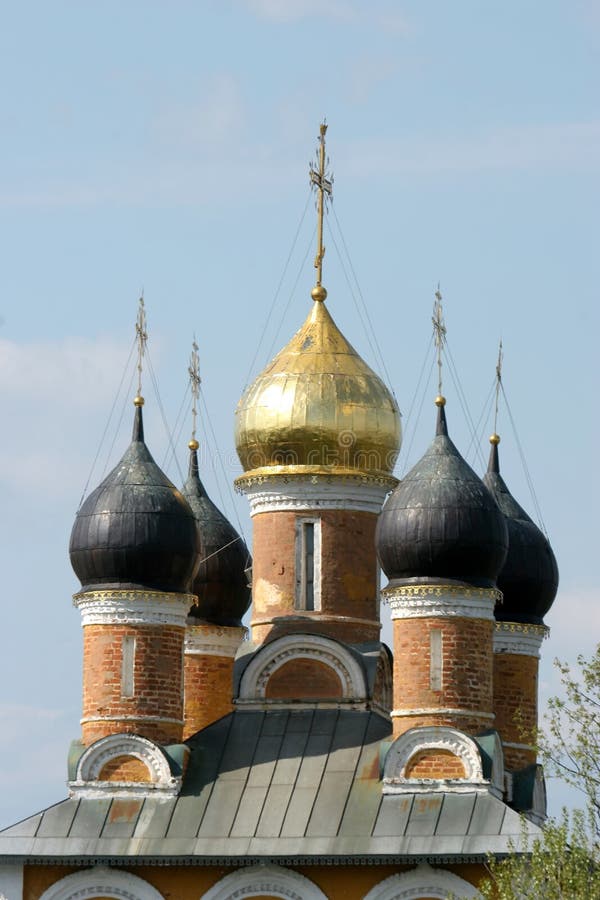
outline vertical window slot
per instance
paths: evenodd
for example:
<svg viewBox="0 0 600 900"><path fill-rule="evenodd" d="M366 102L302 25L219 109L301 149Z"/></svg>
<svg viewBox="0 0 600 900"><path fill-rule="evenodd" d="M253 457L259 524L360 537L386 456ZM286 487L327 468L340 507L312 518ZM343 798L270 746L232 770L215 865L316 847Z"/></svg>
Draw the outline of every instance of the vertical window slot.
<svg viewBox="0 0 600 900"><path fill-rule="evenodd" d="M442 644L442 630L437 628L430 629L430 689L434 691L442 691L442 671L443 667Z"/></svg>
<svg viewBox="0 0 600 900"><path fill-rule="evenodd" d="M121 694L122 698L133 698L135 694L134 672L136 640L135 636L127 635L122 638L122 654L121 677Z"/></svg>
<svg viewBox="0 0 600 900"><path fill-rule="evenodd" d="M318 611L321 607L321 523L319 519L298 518L296 522L296 608L308 611Z"/></svg>
<svg viewBox="0 0 600 900"><path fill-rule="evenodd" d="M305 603L305 610L315 610L315 557L314 553L315 537L314 533L315 529L314 523L305 522L302 527L303 529L303 572Z"/></svg>

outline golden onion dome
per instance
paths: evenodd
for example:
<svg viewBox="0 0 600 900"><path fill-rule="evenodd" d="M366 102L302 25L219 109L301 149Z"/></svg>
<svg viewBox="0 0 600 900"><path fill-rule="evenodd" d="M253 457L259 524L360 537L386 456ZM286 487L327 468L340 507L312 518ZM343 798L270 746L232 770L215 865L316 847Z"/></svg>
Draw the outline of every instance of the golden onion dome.
<svg viewBox="0 0 600 900"><path fill-rule="evenodd" d="M401 443L400 415L396 401L382 381L362 359L341 333L323 302L319 298L302 327L244 393L237 407L235 436L237 452L247 475L240 479L272 474L361 474L387 478L391 476Z"/></svg>

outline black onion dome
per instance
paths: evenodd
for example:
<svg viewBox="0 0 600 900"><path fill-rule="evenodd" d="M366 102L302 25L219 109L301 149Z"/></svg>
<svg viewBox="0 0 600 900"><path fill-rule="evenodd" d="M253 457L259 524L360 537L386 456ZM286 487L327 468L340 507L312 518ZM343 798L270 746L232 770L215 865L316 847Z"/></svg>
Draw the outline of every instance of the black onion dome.
<svg viewBox="0 0 600 900"><path fill-rule="evenodd" d="M197 449L190 449L189 474L183 488L183 493L193 511L197 524L200 543L200 564L192 585L192 592L198 596L198 603L190 610L190 615L202 621L225 626L240 626L242 617L250 605L250 592L244 570L250 566L250 557L245 543L235 529L208 496L199 476Z"/></svg>
<svg viewBox="0 0 600 900"><path fill-rule="evenodd" d="M440 399L436 435L428 450L390 495L380 515L377 527L376 542L380 562L392 586L404 583L437 583L456 582L478 587L493 587L506 556L508 540L506 524L490 492L462 457L448 436L444 407Z"/></svg>
<svg viewBox="0 0 600 900"><path fill-rule="evenodd" d="M498 577L498 587L503 593L503 601L495 607L496 620L532 624L543 624L543 618L550 608L556 595L558 584L558 570L555 556L546 537L510 493L499 471L498 440L493 440L488 468L483 480L494 496L500 509L505 516L508 529L509 545L505 563Z"/></svg>
<svg viewBox="0 0 600 900"><path fill-rule="evenodd" d="M82 585L82 591L109 589L141 589L172 592L188 592L199 560L199 540L194 516L185 499L156 464L144 442L142 412L138 404L135 413L132 442L119 463L96 489L86 499L76 517L70 540L70 557L73 568Z"/></svg>

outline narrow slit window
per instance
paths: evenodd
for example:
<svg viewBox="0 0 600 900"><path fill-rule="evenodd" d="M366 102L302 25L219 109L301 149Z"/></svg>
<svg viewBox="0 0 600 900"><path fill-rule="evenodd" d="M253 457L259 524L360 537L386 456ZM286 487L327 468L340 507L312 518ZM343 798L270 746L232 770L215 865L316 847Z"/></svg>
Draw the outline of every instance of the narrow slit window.
<svg viewBox="0 0 600 900"><path fill-rule="evenodd" d="M296 608L308 611L316 611L320 610L321 575L320 570L321 524L319 519L298 519L296 526Z"/></svg>
<svg viewBox="0 0 600 900"><path fill-rule="evenodd" d="M135 695L135 683L134 676L135 656L136 640L135 636L127 635L122 638L122 654L121 677L121 696L124 698L133 698Z"/></svg>
<svg viewBox="0 0 600 900"><path fill-rule="evenodd" d="M315 525L311 522L305 522L303 525L303 553L305 610L315 610L315 604Z"/></svg>
<svg viewBox="0 0 600 900"><path fill-rule="evenodd" d="M434 691L442 691L442 664L443 660L442 651L442 630L437 628L430 629L430 688Z"/></svg>

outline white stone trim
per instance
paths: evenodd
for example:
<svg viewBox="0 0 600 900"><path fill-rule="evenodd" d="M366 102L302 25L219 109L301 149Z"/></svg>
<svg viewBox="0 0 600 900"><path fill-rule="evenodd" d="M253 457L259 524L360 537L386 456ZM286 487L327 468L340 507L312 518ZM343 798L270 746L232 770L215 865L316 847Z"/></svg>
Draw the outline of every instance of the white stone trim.
<svg viewBox="0 0 600 900"><path fill-rule="evenodd" d="M100 590L75 594L73 598L73 605L80 610L83 626L92 625L165 625L184 627L189 610L196 598L191 594L143 591L139 590Z"/></svg>
<svg viewBox="0 0 600 900"><path fill-rule="evenodd" d="M495 714L483 712L466 708L434 707L428 708L394 709L391 713L391 717L402 717L425 716L442 715L480 718L492 721L495 720Z"/></svg>
<svg viewBox="0 0 600 900"><path fill-rule="evenodd" d="M294 659L303 658L310 658L323 663L335 671L340 681L343 699L365 701L367 694L364 672L355 658L339 643L321 635L300 633L287 635L263 645L256 653L243 673L240 684L239 695L240 700L264 700L268 680L277 669Z"/></svg>
<svg viewBox="0 0 600 900"><path fill-rule="evenodd" d="M325 622L332 623L365 625L378 630L382 629L382 624L374 619L370 619L332 614L325 614L318 611L295 610L286 616L253 619L250 624L252 628L257 626L272 625L281 626L286 618L293 619L297 622L299 617L305 618L310 621L312 618L320 623Z"/></svg>
<svg viewBox="0 0 600 900"><path fill-rule="evenodd" d="M129 715L125 714L120 715L92 716L85 717L80 719L80 725L95 722L119 722L123 721L128 722L142 722L163 723L183 725L183 718L166 717L157 715L145 715L141 714L133 714Z"/></svg>
<svg viewBox="0 0 600 900"><path fill-rule="evenodd" d="M185 636L184 646L186 655L192 655L234 657L245 638L248 630L244 627L235 627L217 626L209 624L192 623L188 620Z"/></svg>
<svg viewBox="0 0 600 900"><path fill-rule="evenodd" d="M83 871L68 875L50 887L41 895L40 900L86 900L86 898L108 897L117 900L164 900L163 895L147 882L137 876L130 873L105 867L96 867Z"/></svg>
<svg viewBox="0 0 600 900"><path fill-rule="evenodd" d="M457 729L445 726L424 726L411 729L398 737L391 746L385 759L383 777L383 793L396 793L414 790L415 784L421 783L431 790L438 786L443 791L450 785L463 788L467 786L472 790L474 786L488 786L488 782L484 779L480 751L476 743L469 737ZM462 761L465 771L465 777L460 779L413 779L404 775L414 755L429 750L445 750Z"/></svg>
<svg viewBox="0 0 600 900"><path fill-rule="evenodd" d="M427 864L420 864L413 870L399 874L393 875L385 879L369 891L363 900L411 900L424 897L445 900L450 896L467 900L478 897L478 891L473 885L455 874L443 869L433 868Z"/></svg>
<svg viewBox="0 0 600 900"><path fill-rule="evenodd" d="M294 871L274 865L259 865L240 869L223 878L202 896L202 900L237 900L241 898L269 895L286 900L327 900L326 895L308 878Z"/></svg>
<svg viewBox="0 0 600 900"><path fill-rule="evenodd" d="M162 749L149 739L133 734L122 733L107 736L96 741L85 750L78 762L75 781L68 782L71 796L113 796L123 794L129 797L157 793L169 796L175 796L179 793L182 779L172 775L169 762ZM147 768L151 778L151 782L106 782L97 780L105 764L120 756L134 757L142 762Z"/></svg>
<svg viewBox="0 0 600 900"><path fill-rule="evenodd" d="M493 643L494 653L501 653L530 656L537 658L541 658L541 645L550 632L546 626L533 626L519 623L497 622L495 628Z"/></svg>
<svg viewBox="0 0 600 900"><path fill-rule="evenodd" d="M337 509L369 512L375 514L380 514L385 499L391 488L390 484L373 482L359 479L349 481L343 480L338 476L312 476L308 479L303 476L299 479L283 475L270 477L262 483L240 484L236 486L249 498L251 516L278 511L297 512L314 512Z"/></svg>
<svg viewBox="0 0 600 900"><path fill-rule="evenodd" d="M23 896L23 865L0 865L0 900L22 900Z"/></svg>
<svg viewBox="0 0 600 900"><path fill-rule="evenodd" d="M411 585L399 587L388 587L382 590L383 599L390 607L392 620L419 618L474 618L494 621L494 608L496 603L503 595L496 589L470 588L466 586L442 585Z"/></svg>

